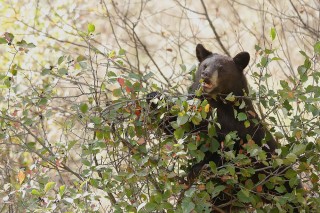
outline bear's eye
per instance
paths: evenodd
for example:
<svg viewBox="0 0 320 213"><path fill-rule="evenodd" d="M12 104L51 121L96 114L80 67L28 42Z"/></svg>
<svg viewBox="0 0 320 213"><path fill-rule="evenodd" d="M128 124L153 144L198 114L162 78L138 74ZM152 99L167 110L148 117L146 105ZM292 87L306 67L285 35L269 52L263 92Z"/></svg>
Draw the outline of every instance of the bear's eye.
<svg viewBox="0 0 320 213"><path fill-rule="evenodd" d="M203 67L203 69L206 69L207 68L207 64L204 64Z"/></svg>

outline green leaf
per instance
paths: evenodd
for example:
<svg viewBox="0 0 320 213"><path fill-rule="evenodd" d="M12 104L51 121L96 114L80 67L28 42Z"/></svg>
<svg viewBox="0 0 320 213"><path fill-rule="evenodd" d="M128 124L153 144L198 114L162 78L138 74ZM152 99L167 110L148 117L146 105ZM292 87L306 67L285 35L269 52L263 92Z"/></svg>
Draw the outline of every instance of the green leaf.
<svg viewBox="0 0 320 213"><path fill-rule="evenodd" d="M32 189L31 194L33 195L40 196L41 194L38 190L34 189Z"/></svg>
<svg viewBox="0 0 320 213"><path fill-rule="evenodd" d="M243 109L246 105L244 100L242 100L241 105L240 103L239 109Z"/></svg>
<svg viewBox="0 0 320 213"><path fill-rule="evenodd" d="M285 137L284 136L283 133L278 131L279 132L274 133L274 135L277 139L281 139Z"/></svg>
<svg viewBox="0 0 320 213"><path fill-rule="evenodd" d="M290 163L292 163L296 162L297 158L297 156L293 153L289 153L286 157L287 161L288 159Z"/></svg>
<svg viewBox="0 0 320 213"><path fill-rule="evenodd" d="M37 103L40 105L46 105L48 101L48 99L46 98L41 98L39 102Z"/></svg>
<svg viewBox="0 0 320 213"><path fill-rule="evenodd" d="M195 90L195 95L198 97L202 95L202 87L201 87L197 90Z"/></svg>
<svg viewBox="0 0 320 213"><path fill-rule="evenodd" d="M58 65L59 65L65 60L65 56L60 56L62 57L59 57L58 61Z"/></svg>
<svg viewBox="0 0 320 213"><path fill-rule="evenodd" d="M282 59L278 57L274 57L270 60L273 61L275 61L282 60Z"/></svg>
<svg viewBox="0 0 320 213"><path fill-rule="evenodd" d="M182 138L184 134L185 130L183 128L179 128L174 131L174 136L177 140Z"/></svg>
<svg viewBox="0 0 320 213"><path fill-rule="evenodd" d="M162 200L162 195L158 193L154 195L154 200L158 203L160 204Z"/></svg>
<svg viewBox="0 0 320 213"><path fill-rule="evenodd" d="M250 121L246 120L244 123L245 128L251 127L250 126Z"/></svg>
<svg viewBox="0 0 320 213"><path fill-rule="evenodd" d="M91 121L95 124L97 125L101 124L101 118L96 116L92 116L94 117L91 117Z"/></svg>
<svg viewBox="0 0 320 213"><path fill-rule="evenodd" d="M272 41L276 38L276 32L275 28L271 28L270 33L270 34Z"/></svg>
<svg viewBox="0 0 320 213"><path fill-rule="evenodd" d="M82 113L86 113L88 110L88 105L85 103L81 103L79 107L79 108Z"/></svg>
<svg viewBox="0 0 320 213"><path fill-rule="evenodd" d="M250 191L244 189L240 190L237 194L237 196L240 202L247 203L251 202L250 201L250 197L249 192Z"/></svg>
<svg viewBox="0 0 320 213"><path fill-rule="evenodd" d="M216 173L217 169L216 164L212 161L210 161L209 164L209 166L212 172L215 173Z"/></svg>
<svg viewBox="0 0 320 213"><path fill-rule="evenodd" d="M267 57L262 57L260 63L262 67L266 67L269 61L269 58Z"/></svg>
<svg viewBox="0 0 320 213"><path fill-rule="evenodd" d="M213 198L219 195L219 193L225 189L226 187L223 185L219 185L215 187L214 188L211 194L212 199Z"/></svg>
<svg viewBox="0 0 320 213"><path fill-rule="evenodd" d="M85 61L80 61L79 64L82 69L86 69L87 67L87 62Z"/></svg>
<svg viewBox="0 0 320 213"><path fill-rule="evenodd" d="M55 186L57 184L54 182L49 182L45 185L44 190L46 192L47 192Z"/></svg>
<svg viewBox="0 0 320 213"><path fill-rule="evenodd" d="M245 113L241 112L239 114L238 112L237 118L239 121L243 121L247 120L247 115Z"/></svg>
<svg viewBox="0 0 320 213"><path fill-rule="evenodd" d="M107 84L103 83L101 85L101 91L105 91L106 89L106 85Z"/></svg>
<svg viewBox="0 0 320 213"><path fill-rule="evenodd" d="M304 153L306 149L306 145L304 144L297 144L295 145L294 146L292 152L294 154L298 156Z"/></svg>
<svg viewBox="0 0 320 213"><path fill-rule="evenodd" d="M69 151L77 142L77 140L72 140L74 141L69 141L67 150Z"/></svg>
<svg viewBox="0 0 320 213"><path fill-rule="evenodd" d="M195 207L195 205L190 199L186 199L182 201L182 209L184 213L189 213L193 211Z"/></svg>
<svg viewBox="0 0 320 213"><path fill-rule="evenodd" d="M122 92L120 88L116 89L114 89L113 92L113 96L118 97L120 97L122 94Z"/></svg>
<svg viewBox="0 0 320 213"><path fill-rule="evenodd" d="M42 76L43 74L43 76L48 74L52 71L49 69L43 69L41 73Z"/></svg>
<svg viewBox="0 0 320 213"><path fill-rule="evenodd" d="M144 80L148 80L155 75L151 72L147 73L147 74L143 76Z"/></svg>
<svg viewBox="0 0 320 213"><path fill-rule="evenodd" d="M24 47L28 46L27 45L27 42L24 40L19 41L17 42L17 46Z"/></svg>
<svg viewBox="0 0 320 213"><path fill-rule="evenodd" d="M314 46L314 51L315 53L320 55L320 41L317 41L315 45Z"/></svg>
<svg viewBox="0 0 320 213"><path fill-rule="evenodd" d="M192 123L196 125L199 125L202 120L202 117L200 113L197 113L196 115L191 118Z"/></svg>
<svg viewBox="0 0 320 213"><path fill-rule="evenodd" d="M259 45L255 45L255 49L257 52L262 49Z"/></svg>
<svg viewBox="0 0 320 213"><path fill-rule="evenodd" d="M59 187L59 193L60 197L62 197L65 191L66 187L67 186L63 185Z"/></svg>
<svg viewBox="0 0 320 213"><path fill-rule="evenodd" d="M208 135L211 137L218 135L216 133L216 129L214 124L213 126L210 122L208 126Z"/></svg>
<svg viewBox="0 0 320 213"><path fill-rule="evenodd" d="M13 76L16 76L17 74L17 69L11 69L10 71Z"/></svg>
<svg viewBox="0 0 320 213"><path fill-rule="evenodd" d="M92 163L86 159L82 159L82 164L89 167L93 164Z"/></svg>
<svg viewBox="0 0 320 213"><path fill-rule="evenodd" d="M225 99L226 100L231 101L231 102L235 101L235 97L231 92L230 95L229 93Z"/></svg>
<svg viewBox="0 0 320 213"><path fill-rule="evenodd" d="M197 145L194 143L188 143L187 147L188 147L189 150L193 151L197 150Z"/></svg>
<svg viewBox="0 0 320 213"><path fill-rule="evenodd" d="M154 202L150 202L146 204L145 207L146 211L149 212L153 212L155 209L156 211L156 209L158 205L158 204Z"/></svg>
<svg viewBox="0 0 320 213"><path fill-rule="evenodd" d="M27 48L35 48L36 46L36 45L32 43L28 43L27 46Z"/></svg>
<svg viewBox="0 0 320 213"><path fill-rule="evenodd" d="M125 50L121 48L118 53L118 55L122 56L125 55L126 51Z"/></svg>
<svg viewBox="0 0 320 213"><path fill-rule="evenodd" d="M285 177L288 178L288 179L297 177L297 172L292 169L288 169L285 174Z"/></svg>
<svg viewBox="0 0 320 213"><path fill-rule="evenodd" d="M90 23L88 25L88 31L89 33L93 33L95 30L95 25L94 25Z"/></svg>
<svg viewBox="0 0 320 213"><path fill-rule="evenodd" d="M5 79L4 82L4 83L7 87L7 88L11 87L11 81L9 77Z"/></svg>
<svg viewBox="0 0 320 213"><path fill-rule="evenodd" d="M180 126L188 122L189 118L190 117L186 114L182 116L178 116L177 120L177 124Z"/></svg>
<svg viewBox="0 0 320 213"><path fill-rule="evenodd" d="M299 53L303 55L304 57L309 58L307 54L303 51L299 51Z"/></svg>
<svg viewBox="0 0 320 213"><path fill-rule="evenodd" d="M182 64L180 64L180 67L184 73L186 70L186 65Z"/></svg>
<svg viewBox="0 0 320 213"><path fill-rule="evenodd" d="M68 72L68 70L64 68L60 68L58 71L59 74L62 75L66 75Z"/></svg>
<svg viewBox="0 0 320 213"><path fill-rule="evenodd" d="M6 39L4 38L0 38L0 44L7 44L8 43Z"/></svg>
<svg viewBox="0 0 320 213"><path fill-rule="evenodd" d="M79 55L76 60L77 62L86 61L87 60L85 56L81 55Z"/></svg>

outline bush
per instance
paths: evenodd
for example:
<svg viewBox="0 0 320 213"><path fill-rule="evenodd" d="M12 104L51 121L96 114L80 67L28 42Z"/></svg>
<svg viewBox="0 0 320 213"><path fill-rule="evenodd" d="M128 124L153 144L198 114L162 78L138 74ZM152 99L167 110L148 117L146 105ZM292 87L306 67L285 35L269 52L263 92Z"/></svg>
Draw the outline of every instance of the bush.
<svg viewBox="0 0 320 213"><path fill-rule="evenodd" d="M97 62L94 56L102 53L89 45L87 56L79 55L61 56L52 66L33 71L32 77L16 57L33 48L39 48L25 40L17 42L13 34L7 33L0 39L1 47L7 45L13 53L9 71L0 75L1 107L0 123L2 129L0 135L2 164L7 166L7 174L0 192L6 210L14 207L17 212L28 211L94 212L107 210L110 205L114 212L210 212L212 208L217 211L224 206L212 206L212 200L223 192L231 193L233 205L263 212L268 211L275 212L290 211L290 202L307 212L315 211L320 207L319 192L319 154L320 148L319 101L320 93L319 82L320 74L317 65L320 54L320 42L315 43L313 53L299 52L304 58L304 63L297 68L299 75L279 82L279 89L274 89L270 82L269 64L282 60L275 56L276 50L256 46L257 55L260 59L252 75L255 83L250 94L270 131L282 145L275 157L266 163L270 167L284 166L288 168L284 174L273 174L269 177L261 176L261 183L278 191L280 195L263 193L261 185L254 185L249 178L256 172L249 158L255 159L257 163L266 162L264 151L259 147L252 145L246 150L248 155L225 152L219 152L227 162L219 168L212 161L190 188L185 180L191 166L203 159L206 148L202 145L208 137L215 138L214 119L209 127L209 135L191 133L188 123L198 124L209 113L216 113L209 110L207 100L201 101L196 98L189 100L182 94L177 94L175 88L168 88L164 92L155 82L157 76L151 72L143 74L139 73L125 72L128 66L124 59L126 53L123 49L108 52L104 63ZM146 95L151 91L158 91L168 98L159 97L157 110L152 110L146 101ZM282 196L285 191L281 181L284 177L290 179L290 184L296 185L300 178L305 190L295 190ZM174 130L174 135L165 135L161 127L164 119L172 115L177 116L177 120L171 123ZM225 147L233 144L236 136L232 131L224 142ZM16 164L6 165L6 158L16 157ZM86 35L89 39L96 28L91 24ZM183 64L182 71L192 73L195 68L188 70ZM238 113L238 119L247 119ZM270 201L264 206L263 200ZM26 87L20 82L28 82ZM226 98L233 98L232 93ZM218 141L217 146L213 151L218 151Z"/></svg>

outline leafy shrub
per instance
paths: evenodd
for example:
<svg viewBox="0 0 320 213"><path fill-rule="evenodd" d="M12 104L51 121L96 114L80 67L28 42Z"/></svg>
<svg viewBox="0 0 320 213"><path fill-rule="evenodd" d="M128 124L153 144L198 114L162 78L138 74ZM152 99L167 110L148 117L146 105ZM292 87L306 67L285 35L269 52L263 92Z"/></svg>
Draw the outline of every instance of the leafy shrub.
<svg viewBox="0 0 320 213"><path fill-rule="evenodd" d="M151 72L145 74L126 72L127 65L124 61L125 50L111 51L103 55L106 63L99 63L93 56L104 54L89 46L89 55L62 56L50 67L32 71L32 77L19 63L16 56L36 47L24 40L17 42L12 34L8 33L0 39L1 47L8 45L13 52L12 61L6 73L0 75L1 107L0 123L2 129L0 134L2 159L13 157L17 159L15 165L7 165L9 179L2 180L1 197L9 210L14 202L16 211L30 211L93 212L102 211L112 208L114 212L202 212L210 212L212 208L218 210L224 206L212 206L212 200L223 192L235 193L229 188L237 188L236 193L230 195L234 198L233 205L255 209L259 212L267 211L278 212L291 210L288 203L294 203L306 212L315 211L320 206L319 193L319 153L320 149L319 108L320 89L319 85L320 71L317 63L320 53L320 42L314 44L314 53L300 52L305 62L297 68L298 75L281 81L279 89L274 89L270 83L271 76L268 72L268 65L281 60L275 56L276 50L256 46L257 54L261 59L252 75L255 83L250 95L257 106L271 132L282 145L281 149L277 150L278 155L266 163L265 154L261 148L253 145L248 147L246 151L250 157L271 167L284 166L288 168L284 174L276 174L270 177L261 176L260 182L282 194L286 191L280 181L286 176L294 186L301 179L305 191L299 189L281 196L263 193L261 185L254 185L250 179L255 170L248 156L241 153L237 155L232 151L224 152L218 150L219 142L214 140L215 133L214 118L208 128L208 135L198 134L190 131L190 123L197 125L209 112L214 116L215 111L209 109L207 100L201 101L196 98L189 100L185 95L179 94L174 95L170 87L165 94L159 85L154 83L157 77ZM207 137L216 144L211 151L218 151L227 162L219 168L212 161L190 188L185 182L190 166L203 159ZM146 100L146 95L151 91L159 91L167 98L159 97L156 110L151 109ZM170 122L175 131L172 136L164 134L162 129L163 121L167 116L177 116L176 121ZM223 143L227 147L233 145L236 134L231 132ZM95 28L92 24L88 26L87 38L94 32ZM237 119L246 120L246 116L235 113ZM268 200L269 204L263 205L263 199ZM232 99L235 97L231 94L227 98ZM273 30L270 35L275 38Z"/></svg>

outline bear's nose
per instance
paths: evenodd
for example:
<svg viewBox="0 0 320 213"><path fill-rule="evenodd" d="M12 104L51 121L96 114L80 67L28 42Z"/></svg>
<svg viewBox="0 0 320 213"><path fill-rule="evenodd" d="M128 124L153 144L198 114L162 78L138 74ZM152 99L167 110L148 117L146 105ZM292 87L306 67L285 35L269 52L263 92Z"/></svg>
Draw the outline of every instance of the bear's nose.
<svg viewBox="0 0 320 213"><path fill-rule="evenodd" d="M209 78L210 76L208 71L205 70L201 72L201 77L204 78Z"/></svg>

